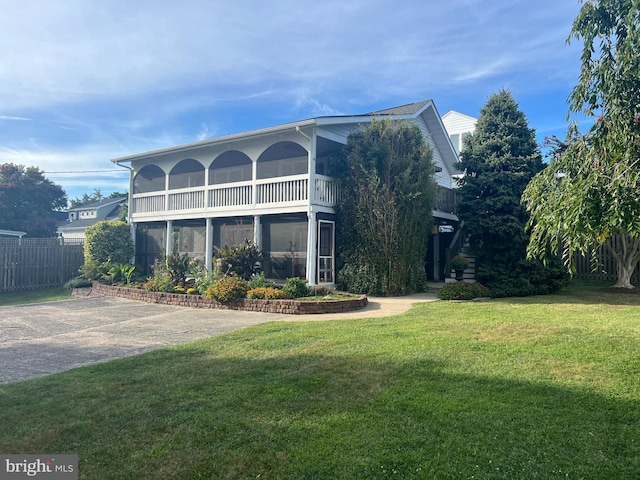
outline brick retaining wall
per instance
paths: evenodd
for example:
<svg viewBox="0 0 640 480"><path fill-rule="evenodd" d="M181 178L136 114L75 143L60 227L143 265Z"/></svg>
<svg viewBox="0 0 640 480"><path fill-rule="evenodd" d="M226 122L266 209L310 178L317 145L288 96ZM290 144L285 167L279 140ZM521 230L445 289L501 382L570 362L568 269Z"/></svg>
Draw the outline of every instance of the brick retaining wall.
<svg viewBox="0 0 640 480"><path fill-rule="evenodd" d="M262 299L241 299L224 304L203 296L149 291L127 287L106 285L95 281L92 288L95 293L151 303L198 308L226 309L285 314L310 314L337 313L353 311L366 307L368 300L365 295L355 299L314 301L306 301L283 299L266 300Z"/></svg>

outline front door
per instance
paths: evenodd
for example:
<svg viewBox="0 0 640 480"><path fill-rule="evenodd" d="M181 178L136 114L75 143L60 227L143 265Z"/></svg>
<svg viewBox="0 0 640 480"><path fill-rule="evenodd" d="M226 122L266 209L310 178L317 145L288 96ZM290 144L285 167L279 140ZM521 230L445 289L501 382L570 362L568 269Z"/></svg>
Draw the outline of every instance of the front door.
<svg viewBox="0 0 640 480"><path fill-rule="evenodd" d="M320 220L318 231L318 284L335 283L335 253L334 248L335 238L334 240L335 223L331 221Z"/></svg>

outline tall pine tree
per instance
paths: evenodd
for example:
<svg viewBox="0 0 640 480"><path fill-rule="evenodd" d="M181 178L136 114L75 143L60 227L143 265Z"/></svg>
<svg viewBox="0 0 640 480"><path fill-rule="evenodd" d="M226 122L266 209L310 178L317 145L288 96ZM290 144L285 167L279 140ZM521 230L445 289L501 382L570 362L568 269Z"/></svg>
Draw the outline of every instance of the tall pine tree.
<svg viewBox="0 0 640 480"><path fill-rule="evenodd" d="M526 231L527 213L521 202L521 195L531 178L545 167L535 137L535 130L529 127L525 116L509 91L503 90L491 96L480 112L475 132L466 138L459 168L465 174L460 181L458 215L464 222L464 230L468 238L472 254L476 257L476 279L489 287L493 296L510 296L543 293L555 290L561 285L562 271L554 267L545 268L540 263L526 260L526 250L528 235Z"/></svg>

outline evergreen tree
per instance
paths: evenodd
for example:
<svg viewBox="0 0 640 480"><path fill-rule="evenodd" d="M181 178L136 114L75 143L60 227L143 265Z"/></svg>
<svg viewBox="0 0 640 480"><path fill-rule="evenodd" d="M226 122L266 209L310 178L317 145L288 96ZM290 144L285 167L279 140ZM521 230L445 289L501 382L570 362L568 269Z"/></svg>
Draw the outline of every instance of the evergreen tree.
<svg viewBox="0 0 640 480"><path fill-rule="evenodd" d="M404 294L424 290L426 279L424 264L429 232L433 221L432 212L436 196L435 170L430 149L417 125L404 122L398 123L386 121L373 121L370 126L350 136L343 155L337 163L337 176L341 183L341 197L338 207L337 233L339 249L338 254L343 267L339 272L338 281L340 288L371 294Z"/></svg>
<svg viewBox="0 0 640 480"><path fill-rule="evenodd" d="M526 260L526 247L529 239L526 231L527 213L521 202L521 195L531 178L544 167L533 129L529 128L526 118L509 91L502 90L490 97L486 105L481 109L475 132L466 138L459 169L466 174L460 180L458 215L464 222L464 231L468 238L472 253L476 258L476 279L489 287L493 296L510 296L543 293L557 289L561 283L555 282L563 276L557 268L552 272L544 268L540 263Z"/></svg>

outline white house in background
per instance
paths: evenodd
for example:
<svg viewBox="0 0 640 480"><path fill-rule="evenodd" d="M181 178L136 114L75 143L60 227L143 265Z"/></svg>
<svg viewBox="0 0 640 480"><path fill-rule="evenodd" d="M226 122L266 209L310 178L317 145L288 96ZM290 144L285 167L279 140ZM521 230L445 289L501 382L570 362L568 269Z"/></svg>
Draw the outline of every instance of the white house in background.
<svg viewBox="0 0 640 480"><path fill-rule="evenodd" d="M434 214L437 224L456 225L458 220L454 213L452 189L457 155L432 100L420 102L361 115L325 116L114 159L115 164L128 164L130 168L129 220L135 231L136 263L147 269L163 253L181 252L203 259L210 267L215 250L226 245L238 244L247 239L256 243L266 257L262 267L267 278L280 279L296 276L307 279L310 284L334 284L336 277L335 210L338 193L330 159L347 143L348 136L377 118L410 121L418 125L430 144L438 171L435 178L443 193ZM430 278L440 279L442 275L438 242L439 230L436 226L433 232L427 271Z"/></svg>
<svg viewBox="0 0 640 480"><path fill-rule="evenodd" d="M0 238L21 238L26 235L26 232L1 229L0 230Z"/></svg>
<svg viewBox="0 0 640 480"><path fill-rule="evenodd" d="M128 199L125 195L118 197L105 199L69 209L67 212L68 217L66 221L58 224L57 231L59 237L70 238L85 238L85 229L102 220L116 220L120 217L121 209Z"/></svg>
<svg viewBox="0 0 640 480"><path fill-rule="evenodd" d="M464 138L475 131L477 122L477 118L472 117L452 110L442 116L443 123L448 133L454 148L458 154L462 151Z"/></svg>

